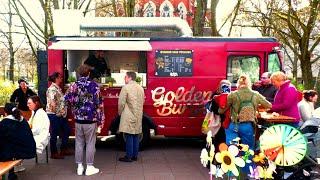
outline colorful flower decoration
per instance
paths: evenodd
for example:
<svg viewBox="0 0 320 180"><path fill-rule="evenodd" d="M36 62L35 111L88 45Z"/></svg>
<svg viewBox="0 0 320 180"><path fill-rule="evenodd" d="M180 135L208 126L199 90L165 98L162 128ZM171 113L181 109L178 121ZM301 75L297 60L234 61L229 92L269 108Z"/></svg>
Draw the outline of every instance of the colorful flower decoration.
<svg viewBox="0 0 320 180"><path fill-rule="evenodd" d="M224 173L221 168L219 168L215 165L211 164L210 167L210 172L209 173L211 178L209 179L212 179L212 175L213 175L217 178L223 178L223 175Z"/></svg>
<svg viewBox="0 0 320 180"><path fill-rule="evenodd" d="M266 164L265 163L266 156L262 153L260 152L259 154L254 156L253 161L256 163Z"/></svg>
<svg viewBox="0 0 320 180"><path fill-rule="evenodd" d="M205 167L206 167L209 160L209 156L207 151L204 147L201 152L200 158L201 164Z"/></svg>
<svg viewBox="0 0 320 180"><path fill-rule="evenodd" d="M235 157L238 155L239 151L239 149L234 145L230 145L229 147L224 143L223 143L219 145L219 150L221 151L217 153L215 157L217 161L217 162L221 163L221 168L224 173L226 173L229 171L230 171L234 174L232 175L238 176L239 174L239 170L238 172L237 166L242 167L246 166L245 165L245 161L241 158L239 157Z"/></svg>
<svg viewBox="0 0 320 180"><path fill-rule="evenodd" d="M259 173L257 168L253 168L251 165L249 168L250 172L249 177L255 179L261 179L259 177Z"/></svg>
<svg viewBox="0 0 320 180"><path fill-rule="evenodd" d="M207 133L206 139L207 145L208 148L212 146L212 132L210 129Z"/></svg>

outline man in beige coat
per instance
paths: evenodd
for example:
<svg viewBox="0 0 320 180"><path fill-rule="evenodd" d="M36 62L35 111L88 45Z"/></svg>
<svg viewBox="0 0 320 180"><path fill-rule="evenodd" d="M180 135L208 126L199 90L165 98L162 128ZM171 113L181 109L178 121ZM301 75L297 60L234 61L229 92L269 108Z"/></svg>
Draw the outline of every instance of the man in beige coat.
<svg viewBox="0 0 320 180"><path fill-rule="evenodd" d="M142 133L142 117L143 113L144 95L144 91L142 87L135 82L136 76L136 72L127 72L125 78L125 82L126 84L121 90L118 103L118 112L121 117L120 122L119 131L124 133L126 140L126 156L119 158L119 161L128 162L136 161L137 159L139 147L139 140L138 135Z"/></svg>

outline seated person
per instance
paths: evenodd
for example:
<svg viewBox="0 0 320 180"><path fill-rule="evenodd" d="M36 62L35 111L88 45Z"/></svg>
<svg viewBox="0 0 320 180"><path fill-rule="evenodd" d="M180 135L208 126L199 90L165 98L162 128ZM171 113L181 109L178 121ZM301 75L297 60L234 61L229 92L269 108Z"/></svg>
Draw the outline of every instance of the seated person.
<svg viewBox="0 0 320 180"><path fill-rule="evenodd" d="M314 104L317 102L318 96L317 92L313 90L307 90L303 91L303 98L298 104L298 106L302 121L304 122L312 117L314 110Z"/></svg>
<svg viewBox="0 0 320 180"><path fill-rule="evenodd" d="M50 122L47 114L41 107L40 98L37 96L33 96L29 98L27 103L29 108L32 112L31 119L30 117L29 123L36 143L36 147L37 153L42 153L45 148L48 144L49 138L49 130Z"/></svg>
<svg viewBox="0 0 320 180"><path fill-rule="evenodd" d="M21 116L20 112L13 103L6 103L4 109L6 117L0 122L0 161L8 161L18 159L30 159L35 157L36 153L36 147L34 139L29 125L25 119ZM17 179L17 177L14 173L14 169L10 169L8 179Z"/></svg>
<svg viewBox="0 0 320 180"><path fill-rule="evenodd" d="M96 78L96 79L100 78L100 77L105 75L106 76L111 76L110 70L108 67L106 62L104 58L104 51L98 50L96 50L94 55L89 55L89 56L84 63L85 64L91 67L92 69L90 73L90 78L92 79Z"/></svg>

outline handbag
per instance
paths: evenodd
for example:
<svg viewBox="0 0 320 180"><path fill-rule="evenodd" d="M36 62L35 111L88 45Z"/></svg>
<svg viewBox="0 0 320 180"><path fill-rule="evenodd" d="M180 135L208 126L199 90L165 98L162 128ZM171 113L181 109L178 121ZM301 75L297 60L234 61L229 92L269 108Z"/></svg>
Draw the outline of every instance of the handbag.
<svg viewBox="0 0 320 180"><path fill-rule="evenodd" d="M210 131L212 132L212 136L215 136L218 132L221 126L221 120L219 115L215 115L213 112L207 111L207 112L202 124L202 129L201 129L203 134L207 134L208 131Z"/></svg>

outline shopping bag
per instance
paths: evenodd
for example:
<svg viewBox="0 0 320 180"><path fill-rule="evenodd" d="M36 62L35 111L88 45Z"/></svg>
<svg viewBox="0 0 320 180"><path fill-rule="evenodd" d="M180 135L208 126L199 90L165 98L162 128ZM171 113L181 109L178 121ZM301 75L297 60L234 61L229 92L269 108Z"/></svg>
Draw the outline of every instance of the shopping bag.
<svg viewBox="0 0 320 180"><path fill-rule="evenodd" d="M209 111L207 112L202 124L202 133L204 134L208 134L206 133L210 130L212 132L212 136L215 136L219 130L220 126L221 128L221 123L220 116L218 115L216 115L212 112Z"/></svg>

